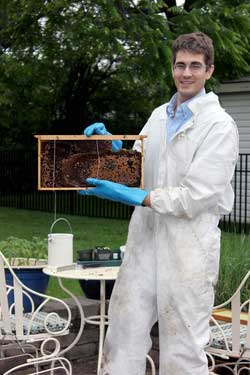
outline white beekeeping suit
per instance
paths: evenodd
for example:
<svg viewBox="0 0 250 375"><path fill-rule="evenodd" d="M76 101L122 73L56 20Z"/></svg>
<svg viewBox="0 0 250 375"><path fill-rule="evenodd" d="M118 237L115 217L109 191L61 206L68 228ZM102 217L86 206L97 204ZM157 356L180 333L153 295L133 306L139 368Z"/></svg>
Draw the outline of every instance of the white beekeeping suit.
<svg viewBox="0 0 250 375"><path fill-rule="evenodd" d="M169 144L166 143L166 103L153 112L141 133L148 136L145 143L145 189L150 192L151 207L136 207L130 222L124 261L114 288L109 310L109 326L105 343L101 375L145 375L145 358L151 346L150 329L158 319L159 329L160 359L160 375L208 375L207 360L203 349L209 339L209 321L214 299L214 286L217 280L219 263L220 231L217 226L221 216L230 212L232 208L234 196L230 183L238 155L238 134L234 120L221 108L216 94L210 93L192 100L188 105L193 113L192 117L177 133ZM139 142L135 142L135 148L140 149Z"/></svg>

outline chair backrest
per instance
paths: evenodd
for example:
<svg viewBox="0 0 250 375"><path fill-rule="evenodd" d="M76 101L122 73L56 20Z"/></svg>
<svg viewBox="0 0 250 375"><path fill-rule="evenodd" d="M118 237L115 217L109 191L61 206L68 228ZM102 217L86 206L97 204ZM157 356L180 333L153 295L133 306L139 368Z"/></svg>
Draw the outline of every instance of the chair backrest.
<svg viewBox="0 0 250 375"><path fill-rule="evenodd" d="M11 335L18 339L26 338L29 336L33 335L32 329L33 329L35 323L37 327L37 321L39 316L39 332L43 329L44 333L53 336L64 333L68 328L71 322L71 311L68 305L63 300L36 292L24 285L16 275L9 263L2 253L0 251L0 338L6 336ZM43 317L41 311L44 306L50 300L56 301L63 305L66 311L66 319L64 319L62 325L62 319L55 313L51 313ZM24 313L23 300L24 293L28 297L31 302L31 312L27 320L27 314ZM6 285L5 269L9 270L13 277L13 286ZM43 298L43 300L39 306L35 309L32 300L32 295L35 295ZM14 301L13 305L9 306L8 295L9 291L13 291ZM51 328L52 321L56 321L57 329ZM41 315L43 319L41 324Z"/></svg>
<svg viewBox="0 0 250 375"><path fill-rule="evenodd" d="M241 335L242 331L242 323L247 327L244 327L244 332L246 331L246 335L244 334L244 348L250 348L250 295L247 295L247 298L242 303L242 293L244 289L249 290L250 286L249 284L250 278L250 272L249 270L243 279L235 292L230 299L219 305L213 308L216 310L227 307L227 308L231 308L232 316L232 352L239 353L242 351Z"/></svg>
<svg viewBox="0 0 250 375"><path fill-rule="evenodd" d="M6 283L5 274L4 263L4 259L2 255L2 253L0 253L0 318L2 322L2 326L0 336L11 333L11 321L9 308L8 301L8 297L7 292L8 288Z"/></svg>
<svg viewBox="0 0 250 375"><path fill-rule="evenodd" d="M31 302L32 310L34 313L34 305L32 302L32 298L26 289L25 292L25 287L16 275L15 273L2 253L0 251L0 311L2 315L2 327L3 335L8 334L13 334L14 331L17 337L24 335L24 315L23 296L24 294L28 297ZM6 281L5 272L7 268L12 275L13 279L13 286L7 285ZM8 294L13 293L14 300L13 305L9 306ZM11 315L14 313L16 319L12 319Z"/></svg>

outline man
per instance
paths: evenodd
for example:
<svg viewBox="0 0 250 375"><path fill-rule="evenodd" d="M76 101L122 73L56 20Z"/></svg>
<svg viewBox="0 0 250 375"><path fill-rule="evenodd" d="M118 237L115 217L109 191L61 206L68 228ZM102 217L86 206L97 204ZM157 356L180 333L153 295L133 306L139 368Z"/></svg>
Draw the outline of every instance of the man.
<svg viewBox="0 0 250 375"><path fill-rule="evenodd" d="M83 193L137 205L130 222L125 257L113 291L109 309L109 328L106 336L101 375L144 375L146 355L151 348L150 329L158 319L159 327L160 363L160 375L208 375L207 361L204 349L209 340L209 321L214 300L214 286L217 280L219 263L220 233L218 225L221 216L229 213L232 208L234 196L230 182L233 175L238 153L238 134L234 121L221 107L215 93L205 93L204 86L214 71L214 51L211 39L203 33L192 33L179 36L173 44L173 61L172 72L177 92L168 103L155 109L141 132L147 135L145 143L145 190L130 188L107 181L88 179L97 186ZM106 131L104 125L96 123L85 130L86 135ZM140 144L136 140L135 149L140 150Z"/></svg>

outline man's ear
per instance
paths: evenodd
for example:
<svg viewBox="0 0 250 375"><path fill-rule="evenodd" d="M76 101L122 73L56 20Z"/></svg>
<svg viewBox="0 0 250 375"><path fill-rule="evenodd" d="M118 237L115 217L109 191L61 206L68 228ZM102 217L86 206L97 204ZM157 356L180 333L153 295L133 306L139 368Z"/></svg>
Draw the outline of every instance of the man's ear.
<svg viewBox="0 0 250 375"><path fill-rule="evenodd" d="M209 65L206 72L206 80L210 79L214 71L214 67L215 68L213 64L211 65Z"/></svg>

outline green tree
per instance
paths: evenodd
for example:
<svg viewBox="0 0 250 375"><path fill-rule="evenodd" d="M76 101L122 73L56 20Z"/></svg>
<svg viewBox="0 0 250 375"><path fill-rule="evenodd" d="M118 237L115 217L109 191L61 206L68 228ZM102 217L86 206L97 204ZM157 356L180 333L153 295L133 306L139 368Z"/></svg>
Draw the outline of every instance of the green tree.
<svg viewBox="0 0 250 375"><path fill-rule="evenodd" d="M169 22L169 26L173 36L177 36L182 33L186 33L196 31L203 31L213 39L215 47L215 64L216 68L214 77L218 80L234 79L250 72L250 21L250 4L249 0L216 0L212 1L202 0L185 0L183 7L176 7L176 0L165 0L162 9L165 13Z"/></svg>
<svg viewBox="0 0 250 375"><path fill-rule="evenodd" d="M2 139L20 140L22 144L30 142L30 134L37 132L70 133L79 133L90 121L113 118L112 101L116 102L117 98L124 104L123 112L127 111L127 123L130 117L127 107L133 112L130 95L135 99L134 107L139 103L138 96L147 97L146 106L152 106L159 88L152 85L153 81L160 82L165 79L168 70L170 51L164 40L168 32L165 21L158 13L158 5L150 1L144 1L143 7L135 4L131 1L110 1L105 0L89 1L56 0L52 1L26 0L17 0L10 3L5 2L5 14L7 18L1 31L1 63L0 104L7 116L0 125ZM102 105L105 100L106 108Z"/></svg>
<svg viewBox="0 0 250 375"><path fill-rule="evenodd" d="M0 146L27 147L35 143L32 139L33 134L51 133L79 134L85 126L93 121L105 121L113 133L137 133L143 125L153 107L168 99L173 89L171 74L171 43L178 34L199 30L204 31L213 38L216 49L216 65L215 78L212 84L216 84L216 79L229 79L238 77L249 72L249 12L249 0L235 1L218 0L209 2L202 0L186 0L183 6L176 6L176 0L4 0L0 1Z"/></svg>

